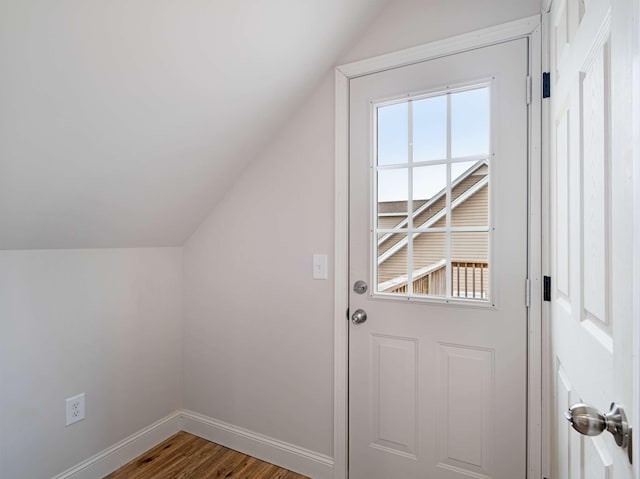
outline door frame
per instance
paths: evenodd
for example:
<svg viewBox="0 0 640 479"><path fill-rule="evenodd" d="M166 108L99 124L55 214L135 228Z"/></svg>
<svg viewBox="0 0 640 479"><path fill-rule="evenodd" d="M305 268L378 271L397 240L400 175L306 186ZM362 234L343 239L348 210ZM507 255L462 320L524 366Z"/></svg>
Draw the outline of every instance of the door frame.
<svg viewBox="0 0 640 479"><path fill-rule="evenodd" d="M542 238L542 100L541 95L542 57L541 15L529 17L388 54L338 66L335 70L335 158L334 329L334 479L348 479L348 368L349 324L346 314L348 309L349 291L348 277L349 257L349 79L517 39L525 38L529 40L530 101L528 115L528 259L529 294L527 353L527 478L540 478L543 470L543 426L542 398L547 395L543 356L547 341L543 334L544 314L542 304L542 265L543 261ZM527 293L523 283L523 302Z"/></svg>
<svg viewBox="0 0 640 479"><path fill-rule="evenodd" d="M633 224L634 237L633 242L633 288L636 292L640 286L640 85L640 36L640 0L632 0L632 9L634 21L631 30L632 43L631 48L631 55L633 59L631 84L634 85L632 102L633 142L632 148L633 162L633 197L634 201ZM640 431L640 297L636 294L633 304L633 337L632 346L633 364L632 369L633 373L632 396L633 400L632 421L632 426L635 431ZM640 440L633 441L632 449L635 478L640 479Z"/></svg>

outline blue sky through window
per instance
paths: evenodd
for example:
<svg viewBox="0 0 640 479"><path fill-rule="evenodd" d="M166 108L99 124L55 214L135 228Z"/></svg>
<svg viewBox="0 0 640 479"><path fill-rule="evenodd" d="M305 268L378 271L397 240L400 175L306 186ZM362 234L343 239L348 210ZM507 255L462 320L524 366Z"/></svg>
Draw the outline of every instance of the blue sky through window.
<svg viewBox="0 0 640 479"><path fill-rule="evenodd" d="M489 155L489 87L483 87L451 94L451 153L453 159L474 155ZM412 101L413 129L411 136L413 144L413 162L443 160L447 158L447 94L439 96ZM409 102L403 102L377 108L378 138L378 166L383 166L409 163ZM428 199L446 186L446 165L434 165L414 168L414 200ZM378 201L408 201L408 168L399 169L380 170L378 176ZM452 163L452 182L474 163L465 162L460 164Z"/></svg>

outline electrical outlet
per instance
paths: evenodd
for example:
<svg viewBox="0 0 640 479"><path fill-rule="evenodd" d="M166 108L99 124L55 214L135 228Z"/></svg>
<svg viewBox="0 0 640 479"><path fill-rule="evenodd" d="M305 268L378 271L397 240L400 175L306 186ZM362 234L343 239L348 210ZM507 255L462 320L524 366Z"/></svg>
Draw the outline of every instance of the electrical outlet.
<svg viewBox="0 0 640 479"><path fill-rule="evenodd" d="M83 393L76 396L66 399L66 426L70 425L84 419L85 417L85 394Z"/></svg>

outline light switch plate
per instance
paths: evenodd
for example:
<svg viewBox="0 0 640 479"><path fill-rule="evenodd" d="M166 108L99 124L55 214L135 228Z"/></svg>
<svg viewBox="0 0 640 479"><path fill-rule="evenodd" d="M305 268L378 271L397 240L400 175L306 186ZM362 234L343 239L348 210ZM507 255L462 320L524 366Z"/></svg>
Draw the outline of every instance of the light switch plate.
<svg viewBox="0 0 640 479"><path fill-rule="evenodd" d="M328 279L328 256L325 254L313 254L313 279L324 280Z"/></svg>

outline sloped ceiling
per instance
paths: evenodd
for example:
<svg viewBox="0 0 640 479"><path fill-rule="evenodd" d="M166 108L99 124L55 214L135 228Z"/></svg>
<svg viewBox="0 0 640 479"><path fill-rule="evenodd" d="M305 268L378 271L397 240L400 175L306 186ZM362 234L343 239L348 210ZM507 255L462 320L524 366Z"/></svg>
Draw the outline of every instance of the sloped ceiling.
<svg viewBox="0 0 640 479"><path fill-rule="evenodd" d="M339 55L380 9L385 0L5 0L0 3L0 249L169 246L183 244L240 171L315 86Z"/></svg>

